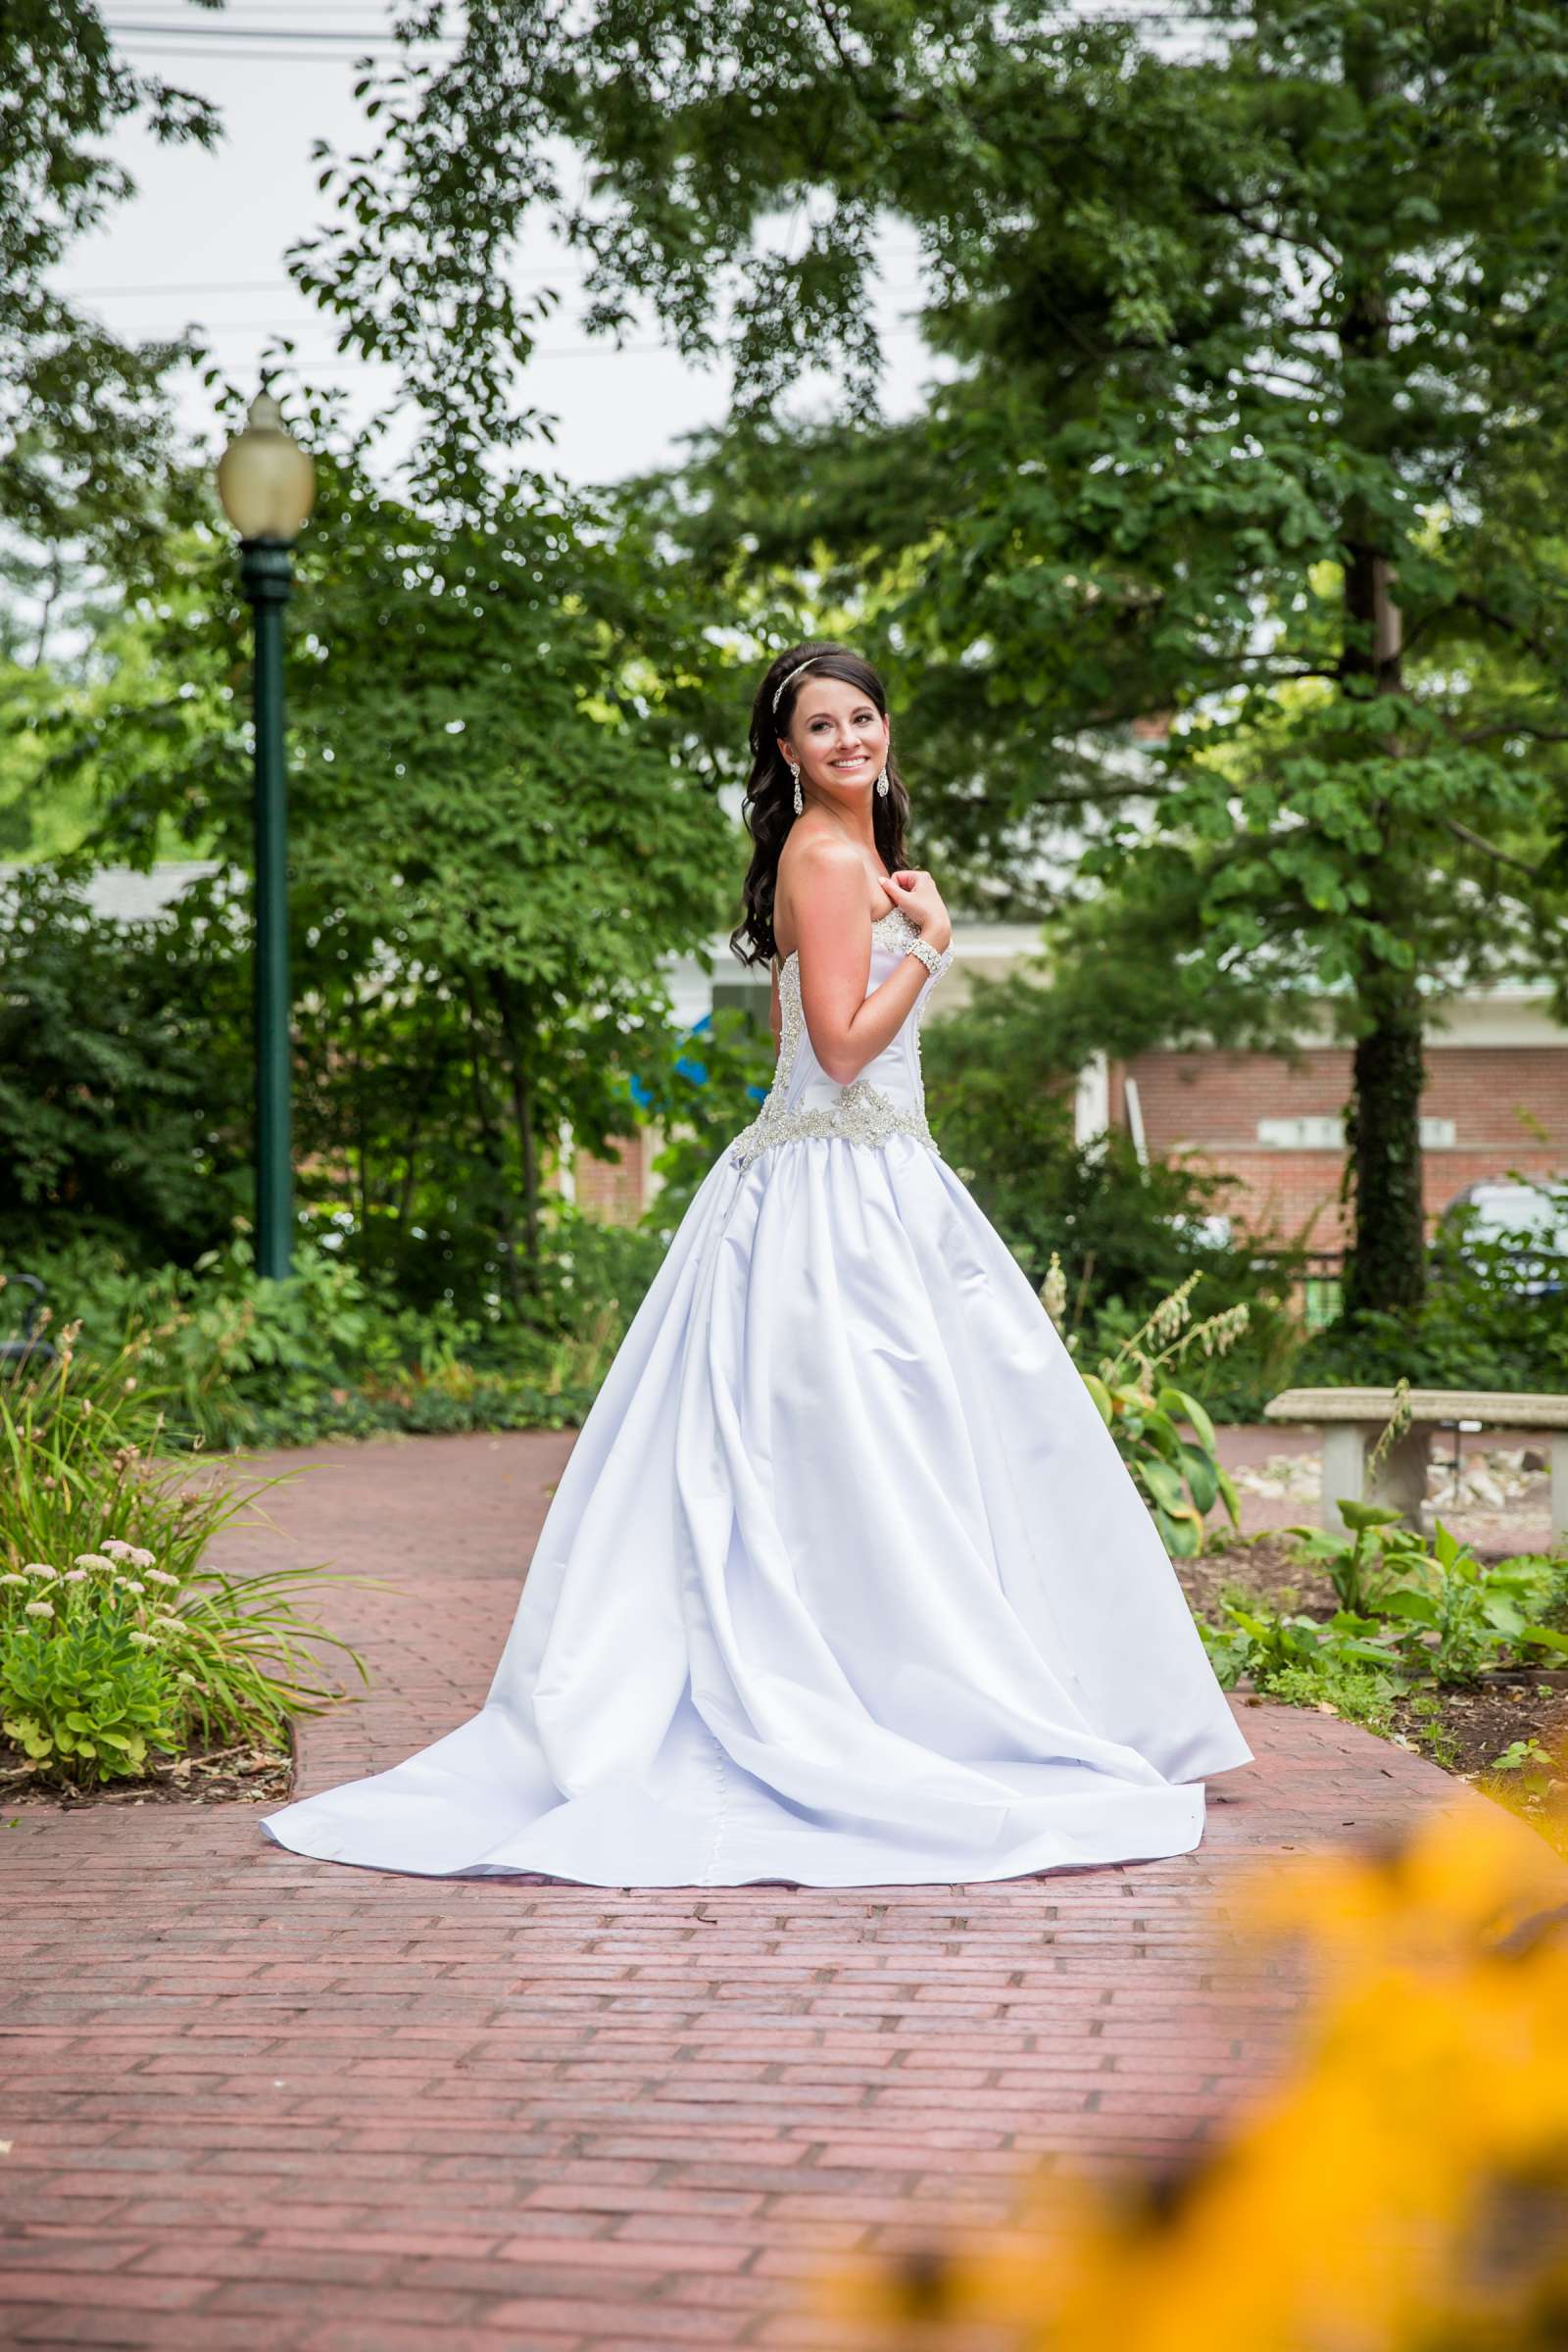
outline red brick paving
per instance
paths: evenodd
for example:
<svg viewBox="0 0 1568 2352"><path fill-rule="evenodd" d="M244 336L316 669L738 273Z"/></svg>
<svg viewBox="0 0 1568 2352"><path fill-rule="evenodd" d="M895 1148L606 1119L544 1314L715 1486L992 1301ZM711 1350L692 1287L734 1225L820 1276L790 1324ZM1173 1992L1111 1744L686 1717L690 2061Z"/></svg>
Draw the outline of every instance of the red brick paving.
<svg viewBox="0 0 1568 2352"><path fill-rule="evenodd" d="M1322 1716L1269 1707L1245 1715L1257 1765L1213 1783L1203 1845L1180 1859L965 1887L607 1891L533 1881L436 1882L309 1863L268 1843L255 1806L22 1807L0 1817L5 1894L0 2071L0 2342L210 2352L298 2352L849 2345L849 2330L805 2309L802 2284L838 2253L920 2246L957 2217L1004 2228L1025 2164L1167 2159L1266 2086L1302 1985L1285 1958L1256 1968L1225 1926L1237 1865L1391 1829L1455 1789L1432 1765ZM230 1564L325 1559L396 1579L400 1593L337 1592L325 1613L370 1653L369 1698L303 1728L302 1791L391 1762L471 1713L486 1690L568 1433L327 1448L271 1499L272 1529L229 1538Z"/></svg>

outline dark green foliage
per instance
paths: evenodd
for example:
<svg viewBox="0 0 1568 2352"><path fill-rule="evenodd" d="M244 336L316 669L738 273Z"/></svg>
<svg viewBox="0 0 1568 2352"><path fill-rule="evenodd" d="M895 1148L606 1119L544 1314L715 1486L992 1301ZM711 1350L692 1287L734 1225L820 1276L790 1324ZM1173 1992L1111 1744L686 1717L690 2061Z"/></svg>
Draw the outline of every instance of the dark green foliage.
<svg viewBox="0 0 1568 2352"><path fill-rule="evenodd" d="M220 925L166 921L122 927L93 917L78 881L51 868L14 874L0 889L0 1250L11 1267L86 1231L156 1257L196 1252L223 1234L243 1196L248 1145L243 984L231 945Z"/></svg>
<svg viewBox="0 0 1568 2352"><path fill-rule="evenodd" d="M322 465L318 511L300 549L300 589L290 615L290 843L300 1196L308 1210L328 1211L360 1263L392 1271L413 1299L457 1298L466 1313L499 1291L519 1310L539 1272L544 1167L567 1122L578 1145L595 1150L632 1123L631 1082L658 1083L672 1052L663 963L717 929L739 877L740 845L684 735L664 680L698 623L650 549L630 529L607 544L588 506L534 483L497 494L484 514L431 518L375 491L353 455ZM217 858L241 884L251 857L243 619L227 545L204 531L172 545L158 606L146 610L122 692L87 732L63 712L57 770L95 794L104 843L146 858L172 841Z"/></svg>
<svg viewBox="0 0 1568 2352"><path fill-rule="evenodd" d="M1522 1262L1544 1268L1539 1231L1475 1237L1473 1208L1445 1221L1429 1251L1429 1281L1421 1305L1413 1314L1372 1313L1343 1318L1310 1341L1295 1368L1294 1379L1307 1386L1338 1382L1383 1386L1404 1377L1415 1387L1558 1392L1568 1388L1568 1267L1556 1264L1554 1282L1530 1289L1519 1281Z"/></svg>
<svg viewBox="0 0 1568 2352"><path fill-rule="evenodd" d="M415 1307L382 1275L365 1275L338 1250L301 1244L292 1282L260 1281L244 1233L188 1266L138 1264L95 1237L26 1262L46 1282L55 1323L80 1322L82 1353L93 1363L111 1361L129 1336L140 1349L142 1383L165 1401L171 1442L180 1445L299 1445L329 1435L362 1436L376 1430L439 1432L488 1427L563 1427L580 1421L663 1254L664 1236L651 1230L613 1228L564 1209L555 1216L525 1317L491 1302L489 1311L464 1312L447 1300ZM17 1327L20 1310L0 1297L0 1337Z"/></svg>
<svg viewBox="0 0 1568 2352"><path fill-rule="evenodd" d="M1288 1302L1301 1256L1283 1236L1219 1238L1208 1220L1224 1216L1237 1180L1155 1158L1142 1165L1129 1136L1118 1129L1081 1148L1074 1141L1073 1072L1090 1048L1076 967L1068 957L1060 982L1025 970L1002 982L979 982L962 1009L926 1023L921 1050L933 1124L947 1155L1037 1286L1058 1252L1067 1286L1066 1324L1081 1335L1086 1368L1125 1340L1155 1301L1197 1271L1203 1278L1198 1311L1206 1317L1242 1302L1249 1306L1249 1331L1227 1353L1192 1361L1184 1375L1221 1418L1249 1417L1284 1384L1299 1338ZM1157 1017L1157 1008L1123 971L1126 998L1100 1029L1133 1052ZM1106 995L1114 1002L1118 980L1107 964Z"/></svg>

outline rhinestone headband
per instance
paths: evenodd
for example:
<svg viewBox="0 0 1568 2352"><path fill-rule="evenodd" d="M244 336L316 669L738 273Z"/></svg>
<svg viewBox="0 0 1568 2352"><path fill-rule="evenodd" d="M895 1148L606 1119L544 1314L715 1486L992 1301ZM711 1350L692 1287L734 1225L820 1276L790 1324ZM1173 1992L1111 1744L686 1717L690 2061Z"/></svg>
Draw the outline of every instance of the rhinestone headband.
<svg viewBox="0 0 1568 2352"><path fill-rule="evenodd" d="M776 713L783 694L794 681L812 665L812 660L808 660L787 675L780 684L773 697L772 710Z"/></svg>

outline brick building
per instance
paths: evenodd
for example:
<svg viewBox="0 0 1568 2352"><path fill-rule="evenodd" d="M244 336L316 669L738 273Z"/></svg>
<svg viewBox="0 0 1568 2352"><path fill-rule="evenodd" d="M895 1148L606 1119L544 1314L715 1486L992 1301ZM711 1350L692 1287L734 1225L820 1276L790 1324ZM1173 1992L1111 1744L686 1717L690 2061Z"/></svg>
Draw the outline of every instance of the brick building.
<svg viewBox="0 0 1568 2352"><path fill-rule="evenodd" d="M1298 1069L1277 1056L1250 1053L1154 1051L1103 1071L1104 1113L1110 1123L1129 1126L1153 1157L1189 1159L1243 1179L1229 1212L1251 1231L1310 1237L1315 1248L1338 1250L1346 1240L1338 1198L1344 1165L1343 1111L1350 1087L1350 1054L1344 1046L1307 1047ZM1470 1184L1516 1170L1541 1179L1568 1175L1568 1031L1551 1020L1548 992L1518 987L1468 996L1446 1006L1426 1035L1422 1131L1425 1204L1429 1226Z"/></svg>

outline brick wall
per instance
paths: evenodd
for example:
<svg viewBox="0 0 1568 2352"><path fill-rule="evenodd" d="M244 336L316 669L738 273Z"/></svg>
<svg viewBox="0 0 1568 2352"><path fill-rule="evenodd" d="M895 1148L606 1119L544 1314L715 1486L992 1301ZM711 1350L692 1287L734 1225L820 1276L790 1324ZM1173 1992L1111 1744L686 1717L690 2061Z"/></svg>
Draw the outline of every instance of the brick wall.
<svg viewBox="0 0 1568 2352"><path fill-rule="evenodd" d="M583 1211L611 1224L629 1224L637 1221L653 1193L649 1172L651 1161L661 1148L661 1138L648 1129L640 1129L629 1136L612 1139L621 1155L619 1164L578 1149L571 1155L571 1177L576 1204ZM560 1172L553 1169L544 1180L545 1191L561 1192Z"/></svg>
<svg viewBox="0 0 1568 2352"><path fill-rule="evenodd" d="M1149 1150L1153 1156L1187 1155L1242 1179L1245 1189L1230 1195L1230 1210L1253 1228L1297 1236L1315 1213L1311 1237L1321 1248L1337 1248L1345 1237L1337 1198L1344 1164L1340 1150L1261 1147L1256 1133L1259 1119L1340 1115L1349 1092L1350 1056L1345 1049L1312 1049L1294 1071L1283 1059L1261 1054L1152 1051L1112 1073L1111 1116L1120 1123L1127 1075L1137 1081ZM1429 1041L1423 1114L1454 1122L1455 1144L1424 1152L1425 1202L1430 1222L1467 1184L1516 1168L1541 1177L1568 1171L1568 1045L1446 1047Z"/></svg>

